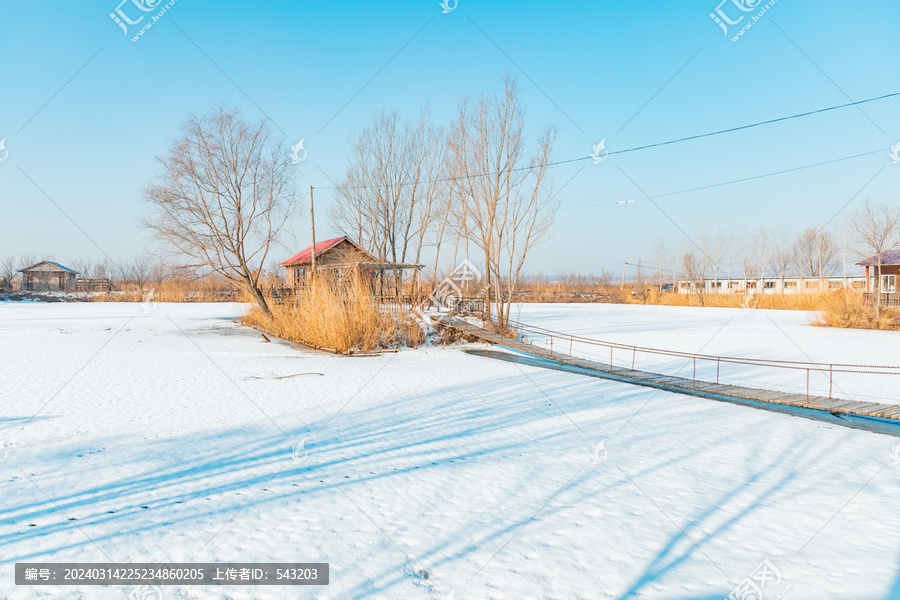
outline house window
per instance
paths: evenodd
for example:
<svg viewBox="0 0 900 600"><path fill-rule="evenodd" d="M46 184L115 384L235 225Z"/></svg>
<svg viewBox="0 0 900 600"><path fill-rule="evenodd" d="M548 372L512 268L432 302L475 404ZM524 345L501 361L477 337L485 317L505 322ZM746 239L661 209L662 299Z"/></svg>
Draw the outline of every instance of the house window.
<svg viewBox="0 0 900 600"><path fill-rule="evenodd" d="M773 281L765 281L764 285L765 289L774 289L775 285L775 282Z"/></svg>
<svg viewBox="0 0 900 600"><path fill-rule="evenodd" d="M888 275L882 275L882 286L881 293L894 293L896 290L896 275L892 274Z"/></svg>

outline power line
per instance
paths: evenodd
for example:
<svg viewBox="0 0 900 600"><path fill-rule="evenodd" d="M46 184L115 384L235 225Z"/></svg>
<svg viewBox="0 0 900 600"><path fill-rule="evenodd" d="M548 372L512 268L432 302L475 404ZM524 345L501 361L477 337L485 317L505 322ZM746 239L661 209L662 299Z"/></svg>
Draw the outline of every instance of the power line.
<svg viewBox="0 0 900 600"><path fill-rule="evenodd" d="M771 119L715 131L619 150L608 152L607 156L611 156L700 139L786 121L887 99L900 96L900 91L872 98ZM498 172L489 172L459 177L447 177L417 182L419 185L450 181L456 181L496 175L503 172L515 172L535 169L541 167L552 167L587 160L594 160L594 155L549 162L525 167L520 167ZM393 185L383 186L371 185L349 186L345 189L363 189L381 187L401 187L414 184L409 182ZM319 189L339 189L340 185L331 187L319 187Z"/></svg>
<svg viewBox="0 0 900 600"><path fill-rule="evenodd" d="M877 150L808 165L732 180L693 188L660 194L653 195L653 198L660 198L719 187L768 177L836 163L862 157L884 152L886 150L882 148ZM566 207L560 207L560 210L585 208L630 203L646 199L642 195L641 197L613 202L588 204Z"/></svg>

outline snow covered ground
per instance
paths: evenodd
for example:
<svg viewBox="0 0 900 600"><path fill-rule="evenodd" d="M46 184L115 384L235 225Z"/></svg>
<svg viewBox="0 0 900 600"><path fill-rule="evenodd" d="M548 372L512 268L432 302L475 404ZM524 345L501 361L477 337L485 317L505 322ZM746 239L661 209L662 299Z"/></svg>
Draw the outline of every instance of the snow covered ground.
<svg viewBox="0 0 900 600"><path fill-rule="evenodd" d="M138 304L1 304L0 310L0 479L0 598L125 598L132 590L121 587L15 587L11 571L16 561L149 562L329 562L332 582L328 587L166 587L166 598L327 598L442 599L455 590L455 599L634 598L709 600L729 597L766 560L782 579L766 579L765 599L900 599L900 466L891 454L899 439L755 409L464 354L459 348L431 348L370 357L332 356L265 339L231 321L244 307L236 304L161 304L146 313ZM893 334L816 329L804 314L766 312L801 349L792 348L761 311L613 306L548 305L523 307L522 320L555 329L634 343L732 355L808 352L814 360L897 362ZM873 387L870 392L890 396L890 388Z"/></svg>

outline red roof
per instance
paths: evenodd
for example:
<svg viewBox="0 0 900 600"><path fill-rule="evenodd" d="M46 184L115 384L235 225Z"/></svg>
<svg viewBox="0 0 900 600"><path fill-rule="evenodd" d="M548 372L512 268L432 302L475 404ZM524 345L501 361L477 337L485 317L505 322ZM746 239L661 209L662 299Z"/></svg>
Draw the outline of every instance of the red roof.
<svg viewBox="0 0 900 600"><path fill-rule="evenodd" d="M304 263L311 260L311 245L292 257L281 263L281 266L285 266ZM346 239L346 235L341 237L335 238L316 243L316 249L315 254L317 258L319 256L325 251L336 245Z"/></svg>
<svg viewBox="0 0 900 600"><path fill-rule="evenodd" d="M882 265L896 265L900 264L900 250L889 250L881 254L881 261ZM855 264L862 266L870 266L877 265L878 261L876 255Z"/></svg>

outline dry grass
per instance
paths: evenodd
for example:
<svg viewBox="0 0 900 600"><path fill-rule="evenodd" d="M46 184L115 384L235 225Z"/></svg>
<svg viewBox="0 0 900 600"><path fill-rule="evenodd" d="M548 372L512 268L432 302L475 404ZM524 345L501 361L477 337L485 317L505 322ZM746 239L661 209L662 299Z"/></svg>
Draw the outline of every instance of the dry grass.
<svg viewBox="0 0 900 600"><path fill-rule="evenodd" d="M624 296L618 285L610 285L606 278L569 274L560 276L559 280L551 282L543 281L523 281L519 282L513 295L513 302L538 303L574 303L621 302Z"/></svg>
<svg viewBox="0 0 900 600"><path fill-rule="evenodd" d="M85 300L92 302L141 302L145 301L162 302L221 302L225 301L248 302L252 301L246 293L237 289L227 281L183 281L170 279L159 282L152 282L145 284L143 290L139 289L134 285L127 285L120 282L115 285L115 289L110 293L94 292L85 296Z"/></svg>
<svg viewBox="0 0 900 600"><path fill-rule="evenodd" d="M707 307L774 309L787 310L814 311L825 310L835 298L842 297L847 294L859 297L860 293L856 292L833 291L824 293L782 294L757 294L750 296L739 294L703 294L703 305ZM697 294L660 292L655 289L645 291L645 299L643 303L639 296L631 299L629 303L637 303L673 306L701 306Z"/></svg>
<svg viewBox="0 0 900 600"><path fill-rule="evenodd" d="M352 277L339 281L324 275L318 275L308 286L297 293L293 302L280 305L272 303L270 307L274 316L270 322L256 306L242 319L246 324L263 329L278 337L299 342L318 348L344 353L364 351L401 345L416 347L424 342L425 335L413 314L387 311L372 299L360 277Z"/></svg>
<svg viewBox="0 0 900 600"><path fill-rule="evenodd" d="M513 302L527 302L566 303L571 302L649 304L673 306L700 306L698 295L667 292L661 292L654 286L620 285L604 281L599 278L576 278L570 276L554 283L538 282L528 282L518 286ZM758 294L749 298L740 294L703 294L703 306L734 308L743 307L811 311L824 310L832 298L843 293L843 291L820 293L782 294Z"/></svg>
<svg viewBox="0 0 900 600"><path fill-rule="evenodd" d="M845 293L833 295L828 300L819 314L811 323L817 326L861 329L900 330L900 310L882 308L880 318L876 318L875 307L865 306L861 294Z"/></svg>

